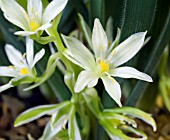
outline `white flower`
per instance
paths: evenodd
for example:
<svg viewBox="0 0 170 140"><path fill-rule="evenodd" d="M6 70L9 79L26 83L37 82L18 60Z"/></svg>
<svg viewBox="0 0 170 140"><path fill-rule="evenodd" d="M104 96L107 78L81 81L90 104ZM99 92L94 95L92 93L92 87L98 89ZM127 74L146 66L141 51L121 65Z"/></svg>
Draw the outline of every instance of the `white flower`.
<svg viewBox="0 0 170 140"><path fill-rule="evenodd" d="M27 12L14 0L0 0L0 7L4 13L5 18L17 26L23 29L25 31L19 31L14 33L18 35L26 36L30 35L35 34L39 31L44 30L50 27L51 26L50 22L63 10L68 0L54 0L48 4L46 8L44 10L41 0L27 0Z"/></svg>
<svg viewBox="0 0 170 140"><path fill-rule="evenodd" d="M92 37L92 42L94 54L87 49L81 42L74 38L70 37L62 36L65 43L68 48L65 52L66 57L76 64L85 69L79 75L74 88L75 92L79 92L83 90L86 86L89 88L94 87L97 83L99 78L101 78L105 87L105 88L108 93L116 102L120 107L121 105L120 99L121 97L121 89L119 83L112 77L130 78L134 78L150 82L152 82L152 78L148 75L137 70L131 67L118 67L121 65L131 59L140 49L143 45L146 32L140 32L132 35L120 44L114 49L113 48L114 44L118 41L116 40L114 41L110 47L108 47L108 40L105 32L99 20L95 18L95 20ZM118 36L120 35L120 31L118 31ZM120 37L116 37L117 40Z"/></svg>
<svg viewBox="0 0 170 140"><path fill-rule="evenodd" d="M29 77L34 79L36 75L36 74L33 68L34 68L35 64L42 58L45 53L45 51L46 50L42 49L34 56L33 44L33 40L26 38L26 55L22 55L21 52L20 52L11 45L7 44L5 47L5 49L7 56L9 60L12 64L12 66L0 66L0 76L13 77L8 84L4 85L0 87L0 92L1 92L9 88L14 86L12 83L12 81L17 81L25 77ZM29 83L29 79L28 81L25 83Z"/></svg>

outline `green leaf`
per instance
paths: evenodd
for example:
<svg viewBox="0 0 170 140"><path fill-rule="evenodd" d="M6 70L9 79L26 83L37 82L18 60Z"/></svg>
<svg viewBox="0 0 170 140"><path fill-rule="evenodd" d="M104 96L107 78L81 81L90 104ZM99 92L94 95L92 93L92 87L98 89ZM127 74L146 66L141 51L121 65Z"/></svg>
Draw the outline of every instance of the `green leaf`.
<svg viewBox="0 0 170 140"><path fill-rule="evenodd" d="M88 90L88 88L83 91L85 92L82 92L82 94L85 100L88 107L98 119L99 115L100 117L101 111L101 107L100 100L98 96L97 91L93 88L89 88Z"/></svg>
<svg viewBox="0 0 170 140"><path fill-rule="evenodd" d="M92 34L90 28L85 21L83 17L79 14L78 13L80 27L81 27L83 34L89 46L92 48Z"/></svg>
<svg viewBox="0 0 170 140"><path fill-rule="evenodd" d="M49 36L45 37L33 38L35 40L39 43L44 45L54 41L56 39L54 37Z"/></svg>
<svg viewBox="0 0 170 140"><path fill-rule="evenodd" d="M72 140L81 140L81 137L77 122L76 118L75 109L76 108L72 108L71 113L70 111L71 114L69 119L68 128L69 139Z"/></svg>
<svg viewBox="0 0 170 140"><path fill-rule="evenodd" d="M153 76L155 71L157 68L158 63L160 58L161 58L163 51L169 41L170 35L170 9L168 9L168 15L167 12L165 17L166 17L164 22L162 21L160 22L163 22L163 25L162 25L159 22L159 27L156 23L156 26L157 30L155 30L155 28L152 29L156 31L151 34L153 34L153 40L152 44L153 46L150 50L145 51L142 56L138 58L141 62L138 64L141 65L141 63L144 70L144 72L152 76ZM141 97L148 85L148 83L146 82L141 81L137 81L137 82L132 91L125 104L125 105L130 106L134 106L137 102L140 97ZM167 3L164 1L160 1L163 2L163 7L161 7L166 10ZM155 22L161 21L160 20L160 16L159 15L158 21ZM145 62L142 61L142 58L144 58ZM146 54L147 56L149 52L149 56L146 57ZM156 38L154 35L157 35ZM165 11L163 9L163 11L164 13ZM160 29L160 24L161 26L161 28ZM163 20L162 17L161 19ZM160 6L162 6L161 4ZM161 12L162 14L162 10Z"/></svg>
<svg viewBox="0 0 170 140"><path fill-rule="evenodd" d="M105 29L108 40L109 41L109 45L107 46L110 46L110 43L113 42L113 18L111 17L110 16L107 20L106 25L106 29Z"/></svg>
<svg viewBox="0 0 170 140"><path fill-rule="evenodd" d="M119 113L133 117L134 117L138 118L142 120L148 124L152 126L153 130L156 131L156 123L153 118L152 118L150 114L144 112L136 108L128 107L123 107L119 108L111 109L106 109L105 112Z"/></svg>
<svg viewBox="0 0 170 140"><path fill-rule="evenodd" d="M132 140L142 140L140 139L146 140L147 139L147 135L145 133L134 128L126 125L123 125L119 127L120 129L126 132L134 134L140 137L141 138L132 138Z"/></svg>
<svg viewBox="0 0 170 140"><path fill-rule="evenodd" d="M81 0L69 0L64 10L63 11L63 12L60 23L59 24L59 28L58 26L59 32L60 32L64 34L68 34L72 29L73 28L75 23L75 19L77 15L77 13L80 13L84 17L87 22L89 17L88 11L83 1Z"/></svg>
<svg viewBox="0 0 170 140"><path fill-rule="evenodd" d="M131 125L136 128L137 126L136 122L134 120L127 117L123 115L121 115L117 113L104 111L105 112L103 112L101 117L108 120L112 123L114 123L116 122L117 119L118 121L117 120L119 126L121 124L126 124L126 123L130 125Z"/></svg>
<svg viewBox="0 0 170 140"><path fill-rule="evenodd" d="M59 132L55 130L52 130L51 126L51 122L49 121L45 128L42 136L40 136L42 137L38 139L41 140L50 140L56 138L54 139L61 140L59 139L64 140L69 140L68 134L68 130L66 129L63 130Z"/></svg>
<svg viewBox="0 0 170 140"><path fill-rule="evenodd" d="M123 17L124 5L124 1L126 0L105 0L105 19L108 20L108 18L112 17L113 21L113 24L112 24L114 32L115 33L117 28L119 27L120 29Z"/></svg>
<svg viewBox="0 0 170 140"><path fill-rule="evenodd" d="M17 86L21 84L31 83L34 82L34 78L30 77L26 76L28 77L24 77L16 80L15 78L11 80L11 84L15 86Z"/></svg>
<svg viewBox="0 0 170 140"><path fill-rule="evenodd" d="M65 102L55 105L44 105L32 108L24 112L18 116L14 123L14 125L15 127L28 123L41 117L45 115L50 115L54 113L58 110L64 106L69 104L70 103L69 101L65 101Z"/></svg>
<svg viewBox="0 0 170 140"><path fill-rule="evenodd" d="M127 37L136 32L145 31L147 30L150 31L153 24L156 8L157 0L125 0L124 2L124 6L122 19L121 28L122 33L121 36L121 41L126 39Z"/></svg>
<svg viewBox="0 0 170 140"><path fill-rule="evenodd" d="M64 121L59 121L60 119L64 120L68 120L70 115L70 113L73 107L71 101L70 103L65 105L66 106L62 106L62 108L56 112L56 113L52 115L51 123L51 127L54 129L56 129L60 126L57 126L62 122L63 124ZM66 124L66 121L65 122Z"/></svg>
<svg viewBox="0 0 170 140"><path fill-rule="evenodd" d="M105 5L104 0L90 0L91 10L90 8L91 16L91 24L93 27L93 23L95 18L99 18L101 23L103 24L101 25L105 25Z"/></svg>
<svg viewBox="0 0 170 140"><path fill-rule="evenodd" d="M18 4L22 6L26 11L27 8L27 0L16 0Z"/></svg>

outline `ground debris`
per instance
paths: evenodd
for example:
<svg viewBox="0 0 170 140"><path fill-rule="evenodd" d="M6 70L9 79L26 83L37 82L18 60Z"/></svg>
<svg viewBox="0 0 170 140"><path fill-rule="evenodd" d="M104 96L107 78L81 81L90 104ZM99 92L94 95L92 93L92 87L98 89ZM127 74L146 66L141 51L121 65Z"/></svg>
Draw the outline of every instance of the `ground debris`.
<svg viewBox="0 0 170 140"><path fill-rule="evenodd" d="M2 95L2 101L0 101L0 140L27 140L27 135L30 134L35 138L41 137L43 129L48 119L49 118L42 118L38 120L22 126L18 127L14 127L13 125L16 118L24 109L25 111L25 104L17 99L17 98L7 95Z"/></svg>

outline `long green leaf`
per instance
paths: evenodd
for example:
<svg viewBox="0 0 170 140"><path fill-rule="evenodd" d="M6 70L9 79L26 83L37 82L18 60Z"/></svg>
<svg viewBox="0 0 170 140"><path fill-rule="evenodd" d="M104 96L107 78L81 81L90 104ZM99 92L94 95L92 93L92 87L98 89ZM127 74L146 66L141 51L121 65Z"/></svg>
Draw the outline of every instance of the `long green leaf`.
<svg viewBox="0 0 170 140"><path fill-rule="evenodd" d="M99 18L102 24L104 25L105 23L105 5L104 7L105 3L104 0L90 0L91 4L91 10L90 8L91 12L90 10L91 14L91 24L92 26L95 18Z"/></svg>
<svg viewBox="0 0 170 140"><path fill-rule="evenodd" d="M142 31L146 31L146 30L150 31L151 28L153 23L156 9L156 6L157 0L124 0L124 6L121 26L121 30L122 34L121 35L121 40L123 40L125 39L132 34L136 32Z"/></svg>
<svg viewBox="0 0 170 140"><path fill-rule="evenodd" d="M68 102L59 103L61 104L49 105L44 105L35 107L28 110L19 115L15 121L14 125L15 127L28 123L41 117L45 115L51 115L64 106L69 105L70 102L66 101Z"/></svg>
<svg viewBox="0 0 170 140"><path fill-rule="evenodd" d="M167 15L166 20L162 28L163 28L158 36L157 40L154 42L153 47L147 60L144 61L147 62L145 67L143 71L153 76L154 73L157 67L159 60L160 59L164 49L169 41L170 35L170 7L168 7L168 11L169 10ZM127 101L126 100L126 105L129 106L134 106L137 102L138 100L141 96L147 87L148 83L142 81L138 81L132 91Z"/></svg>
<svg viewBox="0 0 170 140"><path fill-rule="evenodd" d="M115 113L119 113L130 116L141 119L142 120L152 126L154 131L156 131L156 124L154 120L151 116L151 115L140 110L136 108L126 107L122 107L120 108L111 109L107 109L103 112L108 113L106 112L110 113L109 112Z"/></svg>

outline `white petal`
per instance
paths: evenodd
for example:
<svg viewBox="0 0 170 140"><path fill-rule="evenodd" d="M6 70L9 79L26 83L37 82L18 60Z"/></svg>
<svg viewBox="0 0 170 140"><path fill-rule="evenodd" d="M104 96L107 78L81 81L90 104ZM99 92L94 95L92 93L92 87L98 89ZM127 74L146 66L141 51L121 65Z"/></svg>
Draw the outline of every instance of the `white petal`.
<svg viewBox="0 0 170 140"><path fill-rule="evenodd" d="M30 18L38 17L39 23L41 23L42 15L42 9L43 9L42 5L42 1L40 0L27 0L27 8L28 14Z"/></svg>
<svg viewBox="0 0 170 140"><path fill-rule="evenodd" d="M16 77L18 74L14 68L5 66L1 66L0 69L0 76L14 77Z"/></svg>
<svg viewBox="0 0 170 140"><path fill-rule="evenodd" d="M15 32L15 35L28 36L35 34L39 31L48 29L48 28L52 26L50 23L46 23L48 24L45 24L41 26L35 31L34 32L32 31L19 31Z"/></svg>
<svg viewBox="0 0 170 140"><path fill-rule="evenodd" d="M75 92L77 92L77 93L83 90L89 83L90 82L94 81L92 80L97 81L95 80L99 78L97 76L94 72L83 70L85 71L83 71L79 74L74 88ZM95 86L94 83L93 85ZM90 86L91 88L91 85Z"/></svg>
<svg viewBox="0 0 170 140"><path fill-rule="evenodd" d="M116 68L112 70L109 72L111 76L125 78L134 78L146 81L151 82L153 81L151 77L148 75L139 71L134 68L130 67L118 67L120 68Z"/></svg>
<svg viewBox="0 0 170 140"><path fill-rule="evenodd" d="M103 80L104 86L105 88L108 93L113 99L120 107L122 106L121 103L121 89L119 83L111 77L109 76L103 76L102 78L101 76L102 82Z"/></svg>
<svg viewBox="0 0 170 140"><path fill-rule="evenodd" d="M42 58L45 53L45 49L42 49L35 55L34 60L31 66L32 69L36 63Z"/></svg>
<svg viewBox="0 0 170 140"><path fill-rule="evenodd" d="M53 1L49 3L45 10L43 14L43 22L42 20L43 24L48 23L53 19L63 10L66 5L68 0L53 0Z"/></svg>
<svg viewBox="0 0 170 140"><path fill-rule="evenodd" d="M26 40L26 56L29 67L31 67L33 63L34 50L33 46L34 48L33 44L33 40L27 37Z"/></svg>
<svg viewBox="0 0 170 140"><path fill-rule="evenodd" d="M39 27L36 31L37 32L38 31L45 30L52 26L50 23L47 23Z"/></svg>
<svg viewBox="0 0 170 140"><path fill-rule="evenodd" d="M75 59L74 59L72 54L71 54L70 50L66 49L63 53L67 59L68 59L75 64L83 68L84 69L88 69L88 67L86 67L80 63Z"/></svg>
<svg viewBox="0 0 170 140"><path fill-rule="evenodd" d="M14 0L0 0L0 7L4 13L4 14L7 19L8 20L17 26L25 30L28 29L29 29L28 20L27 22L28 16L25 10Z"/></svg>
<svg viewBox="0 0 170 140"><path fill-rule="evenodd" d="M108 40L105 32L99 20L100 19L95 19L93 30L92 37L92 42L93 48L95 55L96 59L100 58L105 59L108 47Z"/></svg>
<svg viewBox="0 0 170 140"><path fill-rule="evenodd" d="M25 26L24 27L23 23L22 23L16 19L13 19L4 14L4 16L8 21L21 28L24 30L27 30L29 28Z"/></svg>
<svg viewBox="0 0 170 140"><path fill-rule="evenodd" d="M93 80L89 81L89 82L87 86L88 88L92 88L92 87L96 86L96 85L98 82L98 77L96 76L94 76Z"/></svg>
<svg viewBox="0 0 170 140"><path fill-rule="evenodd" d="M21 52L20 52L11 45L7 44L5 47L5 50L9 60L13 65L19 67L23 67L25 65L25 61L22 56Z"/></svg>
<svg viewBox="0 0 170 140"><path fill-rule="evenodd" d="M75 136L74 140L82 140L79 128L77 122L76 117L74 117L74 136Z"/></svg>
<svg viewBox="0 0 170 140"><path fill-rule="evenodd" d="M113 63L114 67L116 67L126 62L132 58L141 48L143 46L144 40L146 33L147 32L139 32L141 33L137 33L132 35L127 39L116 47L111 53L108 58L112 57L111 61L109 62L112 63Z"/></svg>
<svg viewBox="0 0 170 140"><path fill-rule="evenodd" d="M36 32L28 31L18 31L14 33L15 35L28 36L35 34L36 34Z"/></svg>
<svg viewBox="0 0 170 140"><path fill-rule="evenodd" d="M63 37L64 42L69 50L71 51L72 55L73 58L82 65L90 70L91 69L95 69L96 67L96 63L92 54L80 41L72 37L67 37L63 35L62 34L62 39Z"/></svg>
<svg viewBox="0 0 170 140"><path fill-rule="evenodd" d="M0 94L3 90L4 91L12 87L14 87L13 84L12 86L10 81L9 83L2 86L0 86Z"/></svg>

